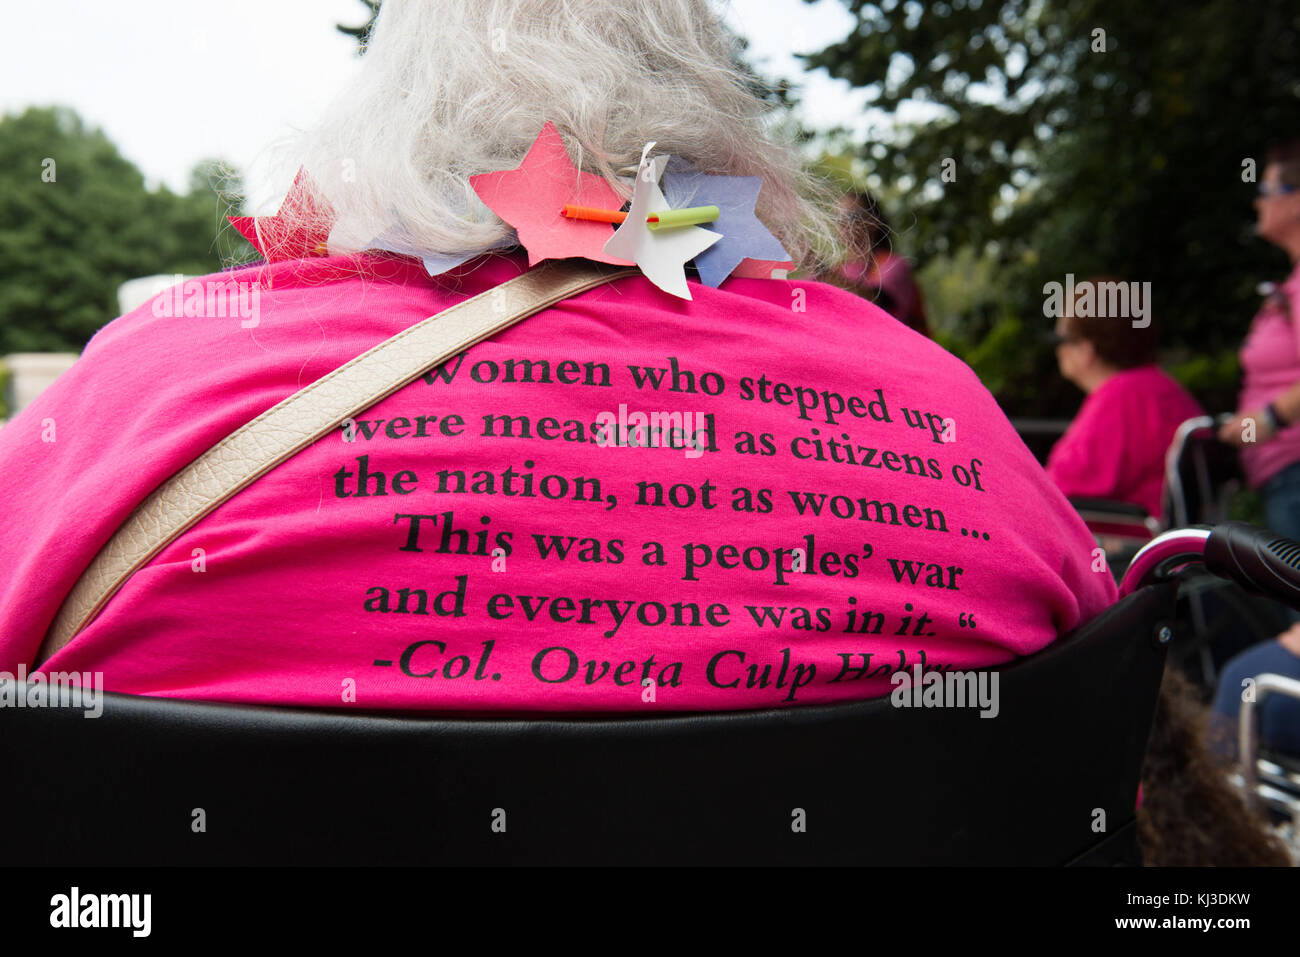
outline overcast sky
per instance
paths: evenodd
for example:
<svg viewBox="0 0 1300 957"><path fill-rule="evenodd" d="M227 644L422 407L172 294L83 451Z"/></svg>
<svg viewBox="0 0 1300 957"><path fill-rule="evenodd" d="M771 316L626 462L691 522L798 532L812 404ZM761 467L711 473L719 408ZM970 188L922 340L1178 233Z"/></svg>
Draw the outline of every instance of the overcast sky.
<svg viewBox="0 0 1300 957"><path fill-rule="evenodd" d="M361 24L365 7L357 0L223 0L218 4L188 0L43 0L24 9L0 59L0 113L15 112L32 105L68 105L105 132L152 183L163 182L177 190L186 190L190 168L203 157L222 157L246 171L251 199L261 208L276 206L267 179L268 147L310 123L357 67L356 42L335 30L335 23ZM731 0L726 18L750 41L753 60L768 76L784 76L804 85L804 121L823 127L840 124L864 130L863 94L819 72L805 75L792 54L816 50L847 35L854 21L838 0Z"/></svg>

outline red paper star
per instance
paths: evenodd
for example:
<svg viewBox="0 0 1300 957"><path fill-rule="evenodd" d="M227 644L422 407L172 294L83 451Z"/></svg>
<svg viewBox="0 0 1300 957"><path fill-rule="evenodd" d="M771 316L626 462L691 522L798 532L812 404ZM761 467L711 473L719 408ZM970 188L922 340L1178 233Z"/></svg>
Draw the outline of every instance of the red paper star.
<svg viewBox="0 0 1300 957"><path fill-rule="evenodd" d="M730 275L739 278L750 278L769 279L776 278L785 279L789 278L788 273L793 270L794 263L789 260L782 261L760 260L745 257ZM772 275L775 271L785 273L779 276Z"/></svg>
<svg viewBox="0 0 1300 957"><path fill-rule="evenodd" d="M576 257L621 265L632 263L606 254L603 248L614 232L610 224L564 217L561 211L565 203L614 210L621 209L622 199L601 177L578 170L572 163L556 128L548 121L522 162L516 169L470 176L471 186L483 202L504 221L515 228L521 245L527 250L530 267L543 259Z"/></svg>
<svg viewBox="0 0 1300 957"><path fill-rule="evenodd" d="M270 262L327 255L327 239L335 218L334 212L326 200L318 199L306 172L300 168L292 185L275 216L263 217L227 217L232 225Z"/></svg>

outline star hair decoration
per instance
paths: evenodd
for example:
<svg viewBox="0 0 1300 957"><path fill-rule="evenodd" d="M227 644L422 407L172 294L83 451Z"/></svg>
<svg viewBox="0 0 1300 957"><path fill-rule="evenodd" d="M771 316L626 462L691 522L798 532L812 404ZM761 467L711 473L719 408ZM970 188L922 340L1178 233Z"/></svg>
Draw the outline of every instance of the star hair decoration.
<svg viewBox="0 0 1300 957"><path fill-rule="evenodd" d="M334 211L313 187L310 178L303 169L299 169L292 184L275 216L251 217L228 217L230 224L270 263L286 260L328 255L328 237L334 221Z"/></svg>
<svg viewBox="0 0 1300 957"><path fill-rule="evenodd" d="M651 282L664 291L684 299L691 299L684 269L685 264L722 239L721 235L690 223L667 229L652 229L648 219L651 215L666 213L672 209L659 187L659 180L668 158L663 156L648 158L654 142L647 144L643 150L631 204L624 221L604 245L604 252L633 261Z"/></svg>
<svg viewBox="0 0 1300 957"><path fill-rule="evenodd" d="M487 207L516 230L520 243L527 252L530 267L543 259L577 257L621 265L632 265L628 260L606 254L604 247L612 232L608 222L565 217L562 208L567 204L617 213L624 202L603 178L577 169L571 161L558 131L548 121L518 167L514 169L470 176L471 186Z"/></svg>
<svg viewBox="0 0 1300 957"><path fill-rule="evenodd" d="M470 187L488 209L513 229L513 233L481 249L450 252L423 248L397 223L369 241L366 248L420 259L429 275L436 276L481 255L515 245L524 247L530 267L545 259L578 258L619 265L636 265L656 287L676 297L691 300L685 266L691 262L704 285L716 288L730 276L746 278L784 278L793 265L781 243L756 216L755 207L762 185L760 178L705 174L680 156L651 155L655 142L644 146L628 203L601 177L575 167L555 125L547 122L517 168L470 176ZM318 195L305 171L300 170L275 216L230 218L230 222L269 262L328 255L328 239L336 217L329 203Z"/></svg>
<svg viewBox="0 0 1300 957"><path fill-rule="evenodd" d="M753 212L761 186L760 178L704 175L681 157L651 156L653 141L644 148L626 213L620 196L600 177L575 168L555 126L548 121L518 168L469 177L473 188L485 205L515 229L532 265L544 259L578 257L622 265L636 264L658 289L690 300L684 265L692 261L703 283L717 288L729 275L770 278L792 267L787 252Z"/></svg>

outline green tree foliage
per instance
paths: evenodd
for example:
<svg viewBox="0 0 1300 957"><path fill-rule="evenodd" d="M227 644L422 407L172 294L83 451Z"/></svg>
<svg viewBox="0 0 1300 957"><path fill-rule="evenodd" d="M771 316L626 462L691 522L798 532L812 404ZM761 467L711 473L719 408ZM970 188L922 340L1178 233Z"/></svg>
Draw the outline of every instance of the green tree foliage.
<svg viewBox="0 0 1300 957"><path fill-rule="evenodd" d="M226 225L225 215L240 209L242 188L239 179L214 160L199 165L194 172L189 194L177 195L166 188L148 189L141 174L99 130L87 128L74 112L65 108L31 108L20 114L0 117L0 354L30 351L80 351L92 334L118 314L116 291L125 280L153 274L207 274L253 255L251 248Z"/></svg>
<svg viewBox="0 0 1300 957"><path fill-rule="evenodd" d="M355 39L358 44L358 55L363 54L375 24L381 2L381 0L359 0L366 8L366 21L360 25L351 27L341 24L336 24L336 29L340 32Z"/></svg>
<svg viewBox="0 0 1300 957"><path fill-rule="evenodd" d="M1020 348L1036 353L1030 368L1050 367L1051 353L1034 332L1050 322L1042 315L1043 283L1105 272L1152 284L1155 319L1165 346L1184 359L1207 357L1194 367L1203 402L1219 407L1231 404L1233 364L1224 356L1237 347L1259 302L1255 289L1260 280L1280 278L1289 268L1283 255L1252 236L1254 183L1247 181L1245 161L1254 159L1258 176L1268 144L1300 134L1300 7L1291 0L1205 0L1191 5L1177 0L947 0L943 2L843 0L858 22L849 36L805 60L867 90L900 123L896 138L860 147L872 170L897 190L909 218L917 221L911 243L921 262L945 263L962 246L997 258L1004 307L971 317L966 343L1006 339L1006 322L1021 322ZM1041 375L1004 381L998 395L1014 411L1041 413L1078 399ZM919 107L933 115L923 122L901 122Z"/></svg>

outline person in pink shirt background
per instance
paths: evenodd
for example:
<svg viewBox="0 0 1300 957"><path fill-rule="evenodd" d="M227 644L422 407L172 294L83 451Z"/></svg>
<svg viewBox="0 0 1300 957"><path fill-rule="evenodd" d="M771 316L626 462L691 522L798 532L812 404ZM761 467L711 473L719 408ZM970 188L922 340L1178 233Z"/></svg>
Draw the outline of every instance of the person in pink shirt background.
<svg viewBox="0 0 1300 957"><path fill-rule="evenodd" d="M1255 203L1257 235L1285 251L1293 266L1287 278L1272 291L1254 318L1239 354L1243 378L1237 414L1220 428L1220 439L1240 448L1241 463L1248 482L1262 494L1267 528L1293 540L1300 540L1300 335L1296 324L1300 317L1300 138L1276 146L1268 152ZM1275 640L1244 652L1227 667L1251 670L1250 662L1274 656L1276 660L1287 660L1286 646ZM1292 623L1300 622L1300 612L1289 608L1284 611ZM1292 661L1291 674L1300 673Z"/></svg>
<svg viewBox="0 0 1300 957"><path fill-rule="evenodd" d="M0 431L0 568L0 670L102 671L107 691L225 701L486 713L695 711L801 705L889 694L896 671L994 667L1040 650L1114 602L1115 583L1093 567L1091 536L971 370L936 344L855 296L813 280L729 277L715 288L691 277L688 300L670 295L639 273L571 298L476 346L377 404L233 496L166 547L66 646L38 662L42 638L73 583L145 495L232 431L379 342L529 268L514 231L476 196L469 177L518 167L549 120L575 162L626 198L646 141L712 175L761 177L757 213L797 264L816 270L815 240L833 235L828 207L802 198L798 158L764 139L761 107L732 68L723 34L706 4L669 0L622 4L617 29L596 30L576 6L495 21L487 6L386 0L355 86L303 145L310 197L257 222L270 261L197 281L198 287L245 290L257 314L179 310L172 290L100 330L72 369ZM664 441L600 441L599 421L647 414L691 416L692 425ZM553 53L571 46L610 89L585 90ZM432 277L422 262L465 261Z"/></svg>
<svg viewBox="0 0 1300 957"><path fill-rule="evenodd" d="M1291 274L1270 294L1255 317L1239 353L1243 377L1237 415L1221 427L1219 438L1240 448L1242 465L1249 483L1263 494L1268 527L1282 535L1300 540L1300 337L1296 324L1300 317L1300 139L1270 150L1262 175L1256 205L1258 235L1285 251L1293 264Z"/></svg>
<svg viewBox="0 0 1300 957"><path fill-rule="evenodd" d="M1050 454L1045 468L1066 496L1111 499L1141 506L1152 516L1160 516L1166 452L1180 423L1205 413L1186 390L1157 366L1154 324L1136 327L1129 318L1112 316L1078 316L1068 307L1058 319L1054 335L1060 374L1087 393L1079 412ZM1094 279L1076 285L1076 300L1087 288L1112 279Z"/></svg>

